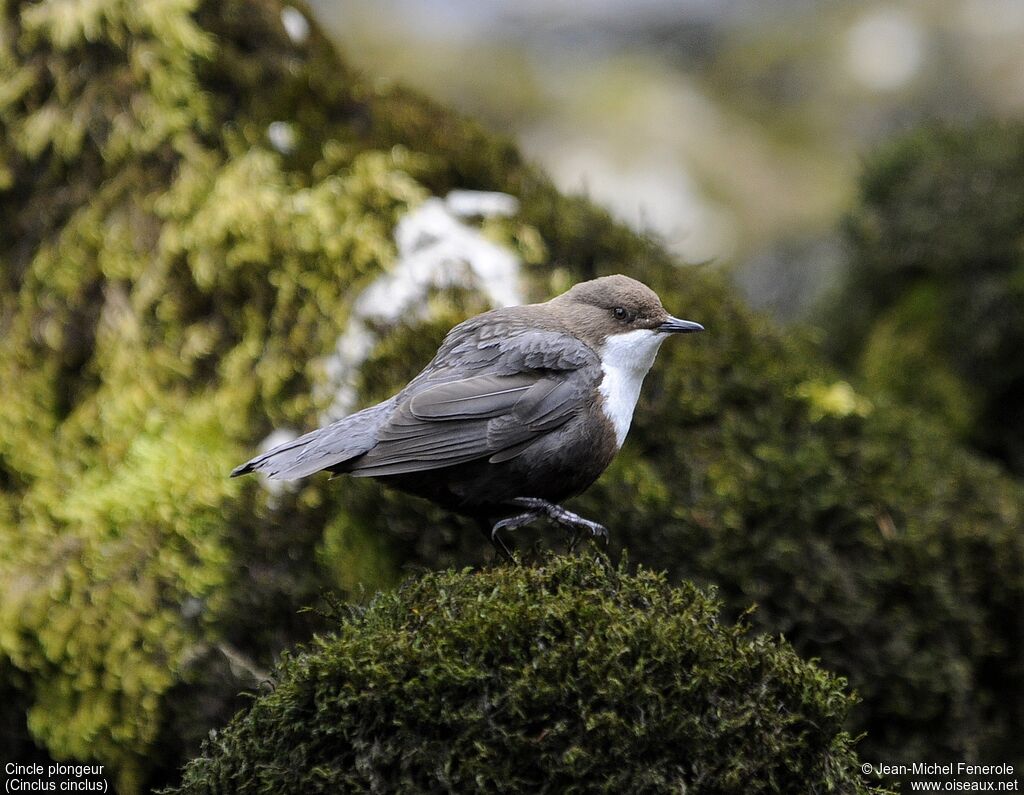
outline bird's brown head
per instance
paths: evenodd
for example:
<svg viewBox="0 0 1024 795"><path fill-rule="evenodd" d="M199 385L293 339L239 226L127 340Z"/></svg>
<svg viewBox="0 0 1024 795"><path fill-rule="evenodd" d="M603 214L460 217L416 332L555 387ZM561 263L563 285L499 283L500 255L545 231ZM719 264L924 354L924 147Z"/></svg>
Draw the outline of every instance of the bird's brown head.
<svg viewBox="0 0 1024 795"><path fill-rule="evenodd" d="M565 293L551 300L548 304L559 313L575 335L596 349L601 349L611 338L629 334L628 340L645 340L659 344L666 334L702 331L703 325L674 317L665 310L658 295L643 283L623 275L612 275L577 284Z"/></svg>

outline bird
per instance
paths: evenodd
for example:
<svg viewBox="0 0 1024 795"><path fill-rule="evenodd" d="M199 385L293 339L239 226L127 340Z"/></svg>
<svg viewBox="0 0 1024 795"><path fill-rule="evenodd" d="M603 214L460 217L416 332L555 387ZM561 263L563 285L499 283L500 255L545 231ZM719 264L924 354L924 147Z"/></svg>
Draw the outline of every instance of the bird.
<svg viewBox="0 0 1024 795"><path fill-rule="evenodd" d="M374 478L388 486L428 499L448 510L475 519L499 552L512 557L501 535L545 516L572 533L573 545L586 536L609 540L606 527L563 508L560 503L588 488L609 465L625 441L642 384L662 343L671 335L703 331L703 325L669 315L655 291L631 277L617 274L582 282L546 302L493 309L458 324L446 336L430 363L394 396L259 454L232 471L231 478L254 472L276 480L295 480L322 471Z"/></svg>

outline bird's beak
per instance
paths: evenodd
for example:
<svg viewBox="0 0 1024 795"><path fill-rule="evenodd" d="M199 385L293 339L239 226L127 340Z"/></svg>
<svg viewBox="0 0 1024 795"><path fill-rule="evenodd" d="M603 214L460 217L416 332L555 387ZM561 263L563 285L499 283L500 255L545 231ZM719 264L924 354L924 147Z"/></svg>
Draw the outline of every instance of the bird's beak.
<svg viewBox="0 0 1024 795"><path fill-rule="evenodd" d="M681 319L670 316L667 320L660 324L655 330L665 333L690 333L703 331L704 327L700 324L695 322Z"/></svg>

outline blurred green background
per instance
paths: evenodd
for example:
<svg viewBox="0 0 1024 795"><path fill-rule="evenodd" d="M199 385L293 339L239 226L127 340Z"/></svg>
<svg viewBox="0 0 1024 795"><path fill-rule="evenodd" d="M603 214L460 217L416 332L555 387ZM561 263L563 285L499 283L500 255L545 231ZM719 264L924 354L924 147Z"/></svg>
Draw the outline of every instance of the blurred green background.
<svg viewBox="0 0 1024 795"><path fill-rule="evenodd" d="M1008 0L881 4L812 3L366 4L95 0L4 3L0 17L0 547L0 758L100 760L126 794L176 780L181 763L260 686L282 652L330 623L305 607L332 596L362 600L425 568L488 564L493 552L472 528L426 504L360 481L311 478L290 489L224 476L261 446L392 394L424 365L452 324L492 305L545 298L586 277L622 271L650 283L673 313L704 322L709 333L665 347L644 388L629 441L607 474L572 506L612 527L614 553L718 591L726 622L748 611L754 630L784 637L796 652L845 677L860 699L846 726L869 761L957 760L1024 763L1024 483L1024 66L1022 5ZM517 535L522 547L556 542L542 526Z"/></svg>

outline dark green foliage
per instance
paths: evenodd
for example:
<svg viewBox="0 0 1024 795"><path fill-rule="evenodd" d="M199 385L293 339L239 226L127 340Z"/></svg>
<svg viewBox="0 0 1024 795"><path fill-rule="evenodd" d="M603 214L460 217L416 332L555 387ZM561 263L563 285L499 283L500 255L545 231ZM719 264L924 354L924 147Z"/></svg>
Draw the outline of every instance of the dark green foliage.
<svg viewBox="0 0 1024 795"><path fill-rule="evenodd" d="M717 602L691 585L673 588L661 577L644 570L632 574L600 557L546 557L538 565L424 575L346 615L332 634L284 661L275 674L275 687L206 744L203 756L190 764L178 793L497 792L851 793L867 792L844 720L852 701L837 678L798 658L787 645L719 623Z"/></svg>
<svg viewBox="0 0 1024 795"><path fill-rule="evenodd" d="M1024 473L1024 308L1024 125L987 123L968 129L930 128L915 132L870 158L861 183L861 201L846 223L852 258L848 282L838 299L845 311L832 313L830 343L846 365L857 368L869 383L943 419L979 449L1009 464L1017 473Z"/></svg>
<svg viewBox="0 0 1024 795"><path fill-rule="evenodd" d="M693 577L718 584L726 604L736 610L756 602L753 623L759 628L785 634L797 650L850 677L864 701L854 724L869 731L862 751L872 759L962 754L1019 760L1021 751L1015 729L1023 715L1024 586L1016 571L1024 560L1024 540L1021 536L1021 488L1006 481L995 467L969 458L938 429L893 406L875 405L863 416L813 416L798 402L778 394L764 398L762 422L753 427L743 414L730 412L719 419L720 428L691 427L685 446L664 446L664 432L646 420L636 433L659 454L657 469L632 460L585 497L585 511L599 510L614 527L629 527L639 499L652 525L638 526L621 542L675 577ZM667 389L685 385L670 376ZM662 480L657 471L678 472Z"/></svg>

